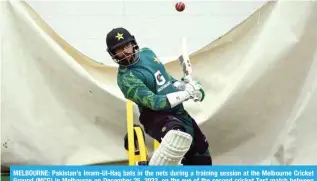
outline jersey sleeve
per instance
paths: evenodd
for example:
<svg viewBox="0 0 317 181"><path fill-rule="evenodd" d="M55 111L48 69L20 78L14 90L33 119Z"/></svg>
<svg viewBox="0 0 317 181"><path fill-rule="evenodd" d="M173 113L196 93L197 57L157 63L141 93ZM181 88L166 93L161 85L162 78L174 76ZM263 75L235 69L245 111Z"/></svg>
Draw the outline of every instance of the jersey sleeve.
<svg viewBox="0 0 317 181"><path fill-rule="evenodd" d="M154 52L154 51L147 47L145 47L144 46L143 51L147 51L151 52L151 55L152 53L155 57L156 55ZM178 80L174 78L174 77L169 74L168 75L169 77L171 82L174 83L177 81L178 81Z"/></svg>
<svg viewBox="0 0 317 181"><path fill-rule="evenodd" d="M129 73L125 74L118 78L118 84L120 88L126 99L128 99L141 106L146 107L152 110L161 110L170 109L171 107L166 96L164 95L157 95L152 92L142 81L142 80L130 71Z"/></svg>

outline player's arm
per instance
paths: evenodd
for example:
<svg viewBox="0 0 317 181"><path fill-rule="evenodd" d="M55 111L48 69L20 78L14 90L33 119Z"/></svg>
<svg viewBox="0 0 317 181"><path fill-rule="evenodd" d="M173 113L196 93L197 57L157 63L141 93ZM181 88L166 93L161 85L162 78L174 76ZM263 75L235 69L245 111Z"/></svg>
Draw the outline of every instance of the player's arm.
<svg viewBox="0 0 317 181"><path fill-rule="evenodd" d="M185 101L189 99L191 95L189 91L180 91L172 93L165 95L157 95L152 92L138 77L131 72L129 73L124 75L118 80L118 84L125 97L126 98L138 104L153 110L164 110L172 108Z"/></svg>

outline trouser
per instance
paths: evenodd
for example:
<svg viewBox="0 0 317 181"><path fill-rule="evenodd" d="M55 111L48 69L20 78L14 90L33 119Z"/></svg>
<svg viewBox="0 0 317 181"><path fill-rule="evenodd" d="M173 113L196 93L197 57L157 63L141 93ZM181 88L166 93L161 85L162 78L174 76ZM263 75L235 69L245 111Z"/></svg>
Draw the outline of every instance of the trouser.
<svg viewBox="0 0 317 181"><path fill-rule="evenodd" d="M186 112L179 114L174 114L165 112L155 111L147 111L141 113L140 117L140 121L143 126L146 133L156 140L161 143L162 139L168 131L174 129L178 129L183 131L189 134L193 137L193 141L191 146L188 152L186 153L182 162L183 165L212 165L212 159L211 154L208 149L209 147L209 143L194 119Z"/></svg>

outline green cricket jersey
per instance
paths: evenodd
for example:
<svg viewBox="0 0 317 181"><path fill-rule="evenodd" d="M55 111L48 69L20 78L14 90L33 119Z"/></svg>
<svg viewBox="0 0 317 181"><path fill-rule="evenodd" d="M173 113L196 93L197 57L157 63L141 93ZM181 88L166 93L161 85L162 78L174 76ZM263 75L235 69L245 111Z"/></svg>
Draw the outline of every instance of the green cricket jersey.
<svg viewBox="0 0 317 181"><path fill-rule="evenodd" d="M171 76L167 72L163 64L159 60L153 51L148 48L144 48L139 51L139 60L134 64L126 67L120 66L118 72L117 83L125 97L125 98L130 100L137 104L141 113L145 109L149 109L159 111L163 111L179 113L184 112L183 104L181 104L171 109L170 105L166 96L166 94L177 91L173 84L176 80Z"/></svg>

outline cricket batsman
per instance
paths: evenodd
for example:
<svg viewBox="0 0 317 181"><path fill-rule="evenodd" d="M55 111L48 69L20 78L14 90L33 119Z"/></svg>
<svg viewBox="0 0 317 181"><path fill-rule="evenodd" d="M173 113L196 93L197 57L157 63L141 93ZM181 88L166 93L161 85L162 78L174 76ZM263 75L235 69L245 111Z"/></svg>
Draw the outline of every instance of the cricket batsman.
<svg viewBox="0 0 317 181"><path fill-rule="evenodd" d="M196 81L180 81L173 78L166 70L164 66L152 50L148 48L139 48L135 37L127 30L121 27L112 29L106 36L107 51L115 62L119 65L117 77L117 83L125 98L130 100L137 104L140 112L139 119L144 128L145 132L160 143L159 147L154 153L149 162L149 165L176 165L180 163L184 165L212 165L212 158L208 149L209 145L207 140L195 121L183 107L183 102L198 97L198 101L203 101L204 95L201 85Z"/></svg>

